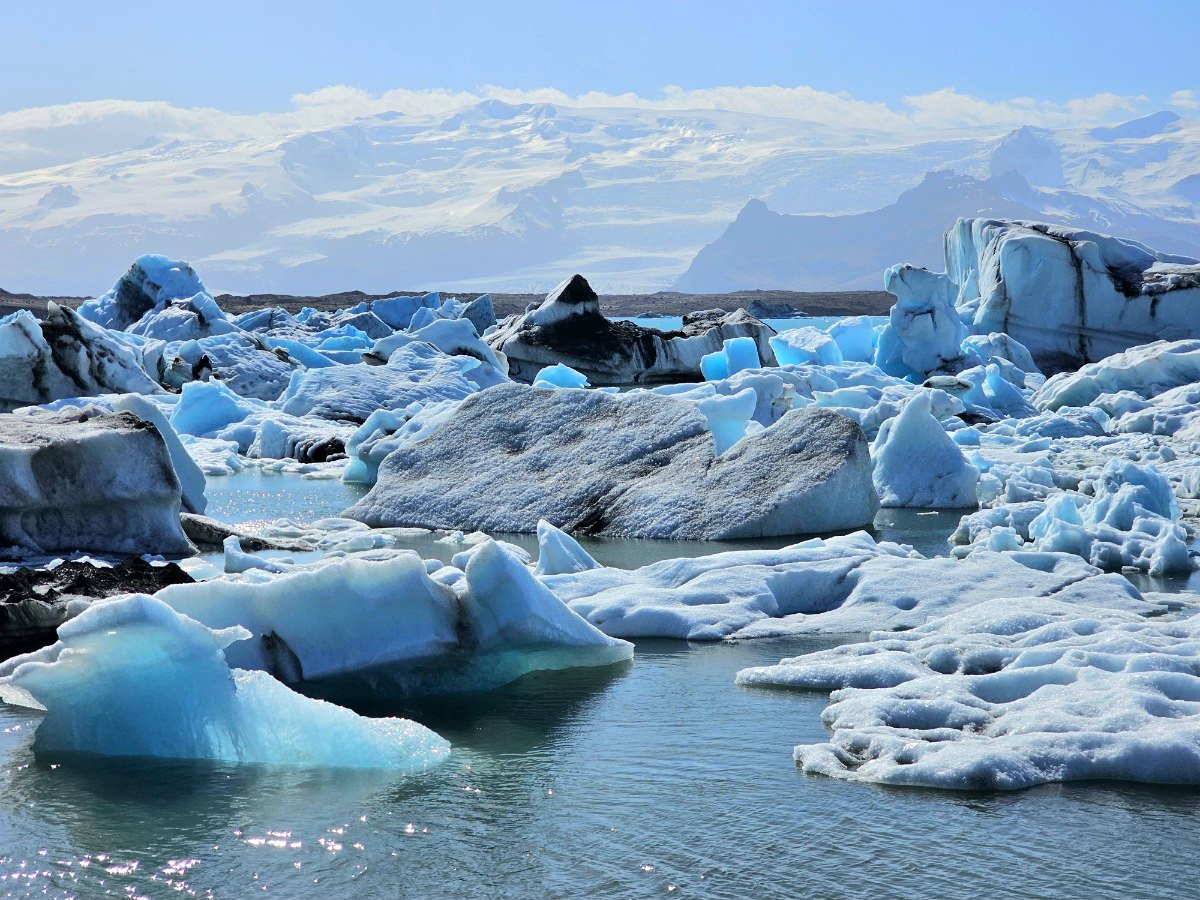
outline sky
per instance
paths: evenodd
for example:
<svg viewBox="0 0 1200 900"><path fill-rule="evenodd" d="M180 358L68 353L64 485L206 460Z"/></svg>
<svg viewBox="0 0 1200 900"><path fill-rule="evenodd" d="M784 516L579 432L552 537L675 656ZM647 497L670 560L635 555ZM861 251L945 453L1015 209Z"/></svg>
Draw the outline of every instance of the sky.
<svg viewBox="0 0 1200 900"><path fill-rule="evenodd" d="M1127 34L1145 29L1145 18L1126 2L1099 0L1054 2L768 2L609 0L600 4L518 1L386 2L312 0L97 3L93 0L43 0L6 6L0 28L5 57L0 72L0 114L35 107L99 100L159 100L180 107L207 107L246 114L294 109L295 98L341 84L372 96L397 89L481 93L489 85L516 91L550 88L570 96L591 92L658 98L669 85L692 91L722 87L802 86L908 112L927 104L952 107L966 97L991 105L1025 97L1084 119L1110 119L1136 105L1142 111L1173 106L1182 112L1200 105L1200 70L1191 51ZM1155 35L1194 34L1200 31L1200 2L1154 3ZM1096 96L1123 98L1126 107L1098 101Z"/></svg>

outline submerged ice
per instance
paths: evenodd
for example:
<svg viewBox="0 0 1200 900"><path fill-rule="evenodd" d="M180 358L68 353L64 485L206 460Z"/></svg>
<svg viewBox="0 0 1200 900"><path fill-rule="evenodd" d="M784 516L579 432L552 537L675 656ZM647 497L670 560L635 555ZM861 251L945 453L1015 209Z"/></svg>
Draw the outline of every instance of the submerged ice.
<svg viewBox="0 0 1200 900"><path fill-rule="evenodd" d="M290 766L389 769L407 773L420 773L446 759L450 745L426 727L404 719L368 719L333 704L302 696L265 673L230 668L222 649L247 635L241 627L214 630L175 612L163 601L144 595L133 595L97 603L59 628L59 641L51 647L0 664L0 700L44 710L36 735L36 749L43 751L204 760Z"/></svg>

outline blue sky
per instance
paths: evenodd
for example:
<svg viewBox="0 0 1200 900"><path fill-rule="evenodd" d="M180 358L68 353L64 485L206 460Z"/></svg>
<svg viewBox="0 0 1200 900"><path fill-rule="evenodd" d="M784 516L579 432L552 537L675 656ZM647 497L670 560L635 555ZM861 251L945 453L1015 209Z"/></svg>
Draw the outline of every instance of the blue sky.
<svg viewBox="0 0 1200 900"><path fill-rule="evenodd" d="M597 91L655 96L663 86L803 85L897 106L908 96L948 87L990 101L1026 96L1058 103L1103 92L1148 98L1159 107L1177 90L1200 90L1200 67L1184 44L1172 48L1170 36L1200 33L1200 2L1162 2L1143 12L1118 2L810 2L663 2L615 0L599 4L524 2L261 2L97 3L93 0L6 5L1 26L6 57L0 71L0 111L98 99L165 100L173 104L255 113L288 109L292 95L342 83L378 93L393 88L470 90L488 84L519 89L552 87L570 94Z"/></svg>

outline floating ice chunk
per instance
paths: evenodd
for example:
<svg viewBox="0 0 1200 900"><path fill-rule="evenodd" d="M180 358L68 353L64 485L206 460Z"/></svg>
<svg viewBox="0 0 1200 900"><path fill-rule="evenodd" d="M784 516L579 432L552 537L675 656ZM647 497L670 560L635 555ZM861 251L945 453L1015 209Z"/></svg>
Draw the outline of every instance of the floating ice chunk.
<svg viewBox="0 0 1200 900"><path fill-rule="evenodd" d="M129 392L148 394L162 393L161 388L144 370L137 354L113 333L84 319L72 309L49 301L46 319L40 322L26 309L0 319L0 411L67 398Z"/></svg>
<svg viewBox="0 0 1200 900"><path fill-rule="evenodd" d="M129 412L111 413L97 407L49 412L28 409L23 415L0 414L0 548L16 548L28 554L83 550L137 555L143 553L188 554L192 549L180 526L180 484L166 443L159 428Z"/></svg>
<svg viewBox="0 0 1200 900"><path fill-rule="evenodd" d="M542 517L569 529L626 536L713 539L824 531L866 525L877 511L866 442L858 426L845 417L822 410L794 410L771 427L717 455L706 418L690 403L646 392L611 395L593 391L549 391L506 383L466 398L438 430L419 442L396 448L380 465L377 485L346 514L376 527L407 526L531 532Z"/></svg>
<svg viewBox="0 0 1200 900"><path fill-rule="evenodd" d="M1194 259L1155 252L1140 244L1084 230L1030 222L966 218L958 220L945 236L947 274L959 296L959 308L976 333L1004 331L1023 343L1035 356L1062 365L1093 361L1160 337L1200 337L1196 306L1200 298L1200 268Z"/></svg>
<svg viewBox="0 0 1200 900"><path fill-rule="evenodd" d="M214 335L158 346L157 377L164 386L179 388L191 381L217 378L240 397L275 400L287 385L291 376L301 370L301 365L279 349L271 350L258 336L240 332Z"/></svg>
<svg viewBox="0 0 1200 900"><path fill-rule="evenodd" d="M697 408L705 416L709 429L713 436L715 454L719 456L732 447L747 434L747 428L753 417L758 401L758 396L754 390L747 388L731 396L718 394L696 401Z"/></svg>
<svg viewBox="0 0 1200 900"><path fill-rule="evenodd" d="M1145 618L1154 609L1103 609L1077 602L1018 597L992 600L901 634L872 634L871 640L739 672L738 683L835 690L822 718L834 729L829 743L797 746L794 756L806 772L860 781L957 789L1017 789L1049 782L1089 779L1179 783L1200 783L1200 679L1196 675L1200 644L1197 618Z"/></svg>
<svg viewBox="0 0 1200 900"><path fill-rule="evenodd" d="M537 534L539 549L539 555L535 574L540 576L566 574L598 568L599 564L570 536L542 518L537 525Z"/></svg>
<svg viewBox="0 0 1200 900"><path fill-rule="evenodd" d="M577 371L564 364L560 363L552 366L548 366L540 370L534 379L532 386L542 388L586 388L590 386L586 377Z"/></svg>
<svg viewBox="0 0 1200 900"><path fill-rule="evenodd" d="M301 696L262 672L230 670L221 648L247 634L243 628L213 630L177 613L162 601L143 594L98 602L59 628L58 644L0 664L0 699L46 710L37 730L35 749L115 756L159 757L292 766L390 769L413 774L432 768L448 756L449 744L427 728L405 719L367 719L332 704Z"/></svg>
<svg viewBox="0 0 1200 900"><path fill-rule="evenodd" d="M370 303L370 310L393 329L402 330L409 326L414 315L419 309L437 309L440 305L440 293L431 292L418 297L414 296L404 296L375 300Z"/></svg>
<svg viewBox="0 0 1200 900"><path fill-rule="evenodd" d="M191 298L202 293L207 294L207 290L192 267L184 261L171 260L161 255L148 254L137 258L128 270L106 294L82 304L79 308L79 315L103 327L124 331L152 310L172 300Z"/></svg>
<svg viewBox="0 0 1200 900"><path fill-rule="evenodd" d="M804 326L786 330L770 338L769 342L780 365L802 365L806 364L829 365L837 365L843 363L843 355L839 345L830 334L811 326Z"/></svg>
<svg viewBox="0 0 1200 900"><path fill-rule="evenodd" d="M841 318L827 328L829 336L838 344L843 360L849 362L873 362L880 329L875 326L870 317L863 316Z"/></svg>
<svg viewBox="0 0 1200 900"><path fill-rule="evenodd" d="M211 436L231 424L243 421L252 414L266 408L263 404L253 399L240 397L220 381L194 381L183 385L179 400L171 414L170 424L178 433L200 437Z"/></svg>
<svg viewBox="0 0 1200 900"><path fill-rule="evenodd" d="M483 335L487 330L497 324L492 298L489 294L483 294L466 304L459 317L471 321L479 335Z"/></svg>
<svg viewBox="0 0 1200 900"><path fill-rule="evenodd" d="M981 363L986 364L999 357L1011 363L1026 373L1040 374L1040 371L1027 348L1009 335L1001 332L993 332L986 335L969 335L963 340L962 348L966 353L975 355Z"/></svg>
<svg viewBox="0 0 1200 900"><path fill-rule="evenodd" d="M896 265L886 271L884 289L898 298L889 315L889 322L880 335L874 364L887 374L900 377L922 379L928 374L938 371L952 372L962 367L962 344L969 331L954 307L959 288L946 276L908 265Z"/></svg>
<svg viewBox="0 0 1200 900"><path fill-rule="evenodd" d="M433 345L447 355L471 357L490 366L501 375L507 375L508 367L507 360L480 339L473 324L468 319L439 319L429 310L422 310L415 318L410 331L397 333L377 340L369 352L363 355L363 361L372 364L386 363L398 348L419 341ZM428 322L419 321L423 312L430 318Z"/></svg>
<svg viewBox="0 0 1200 900"><path fill-rule="evenodd" d="M928 392L922 391L911 398L898 416L883 423L872 447L873 479L883 507L957 508L977 506L976 486L979 479L979 470L967 461L959 447L930 413L931 399Z"/></svg>
<svg viewBox="0 0 1200 900"><path fill-rule="evenodd" d="M412 342L391 353L386 365L348 365L296 373L275 406L282 412L295 416L311 416L336 421L362 423L377 409L397 409L407 407L412 403L464 398L480 388L507 382L506 378L500 371L471 357L447 355L426 342Z"/></svg>
<svg viewBox="0 0 1200 900"><path fill-rule="evenodd" d="M1084 407L1090 405L1103 394L1130 391L1147 400L1171 388L1200 382L1200 338L1173 342L1159 341L1135 347L1083 367L1076 372L1064 372L1051 378L1034 394L1033 404L1043 410L1056 410L1064 406Z"/></svg>
<svg viewBox="0 0 1200 900"><path fill-rule="evenodd" d="M243 551L238 535L230 535L223 540L224 562L224 571L228 574L241 573L257 569L272 573L280 573L286 570L286 566L282 566L258 556Z"/></svg>
<svg viewBox="0 0 1200 900"><path fill-rule="evenodd" d="M721 350L702 356L700 363L701 371L707 381L727 378L741 371L761 368L762 364L758 352L757 344L753 338L745 337L725 339Z"/></svg>
<svg viewBox="0 0 1200 900"><path fill-rule="evenodd" d="M231 644L225 652L232 666L265 670L288 683L305 682L311 690L333 695L435 693L493 688L537 669L603 665L629 658L630 645L605 636L565 607L512 555L485 537L465 561L467 571L452 573L452 587L430 578L425 563L415 552L388 550L353 557L331 558L314 565L289 567L284 573L252 579L212 580L189 586L195 590L164 590L156 596L174 609L215 629L238 625L248 630L248 638Z"/></svg>
<svg viewBox="0 0 1200 900"><path fill-rule="evenodd" d="M995 538L1010 544L1014 539L1033 549L1075 554L1101 568L1112 570L1129 567L1157 575L1192 571L1196 565L1188 552L1189 534L1168 481L1153 465L1138 465L1126 459L1111 459L1097 477L1082 482L1079 487L1088 493L1060 490L1047 473L1043 502L1034 501L983 511L963 518L951 540L969 545L954 550L960 556L984 545L991 548L997 529L1011 529L1015 538ZM1006 488L1006 497L1014 492Z"/></svg>
<svg viewBox="0 0 1200 900"><path fill-rule="evenodd" d="M508 358L510 376L528 382L545 366L563 362L585 375L593 385L617 385L635 383L672 382L693 378L701 372L701 358L707 354L722 353L722 342L730 338L749 337L755 340L759 358L770 365L776 361L767 340L775 331L741 309L729 314L717 309L684 315L681 332L663 332L631 322L610 320L601 315L598 297L582 276L576 275L554 289L540 305L519 315L511 316L488 334L485 342Z"/></svg>
<svg viewBox="0 0 1200 900"><path fill-rule="evenodd" d="M1036 410L1031 406L1025 395L1004 376L998 363L990 363L985 367L976 367L959 372L954 378L959 382L970 387L959 394L961 400L970 407L992 412L1001 417L1028 417L1036 414Z"/></svg>
<svg viewBox="0 0 1200 900"><path fill-rule="evenodd" d="M204 292L200 292L190 297L166 302L161 302L128 327L128 333L163 341L186 341L214 335L235 333L239 330L235 324L229 321L212 296Z"/></svg>

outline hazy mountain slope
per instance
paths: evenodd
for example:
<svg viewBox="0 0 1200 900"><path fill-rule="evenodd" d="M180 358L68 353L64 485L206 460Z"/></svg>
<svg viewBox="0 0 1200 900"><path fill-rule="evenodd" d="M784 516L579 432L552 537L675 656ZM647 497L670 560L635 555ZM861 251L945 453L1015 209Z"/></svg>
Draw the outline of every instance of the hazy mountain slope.
<svg viewBox="0 0 1200 900"><path fill-rule="evenodd" d="M916 187L904 193L895 203L873 212L844 216L803 216L774 213L761 201L750 201L719 239L703 248L674 286L679 291L726 291L750 289L848 290L880 287L885 268L903 261L939 271L943 268L942 234L959 216L984 216L1046 221L1058 224L1086 227L1139 240L1159 250L1200 256L1200 224L1162 219L1130 205L1073 193L1035 189L1013 170L984 180L944 171L931 173Z"/></svg>

